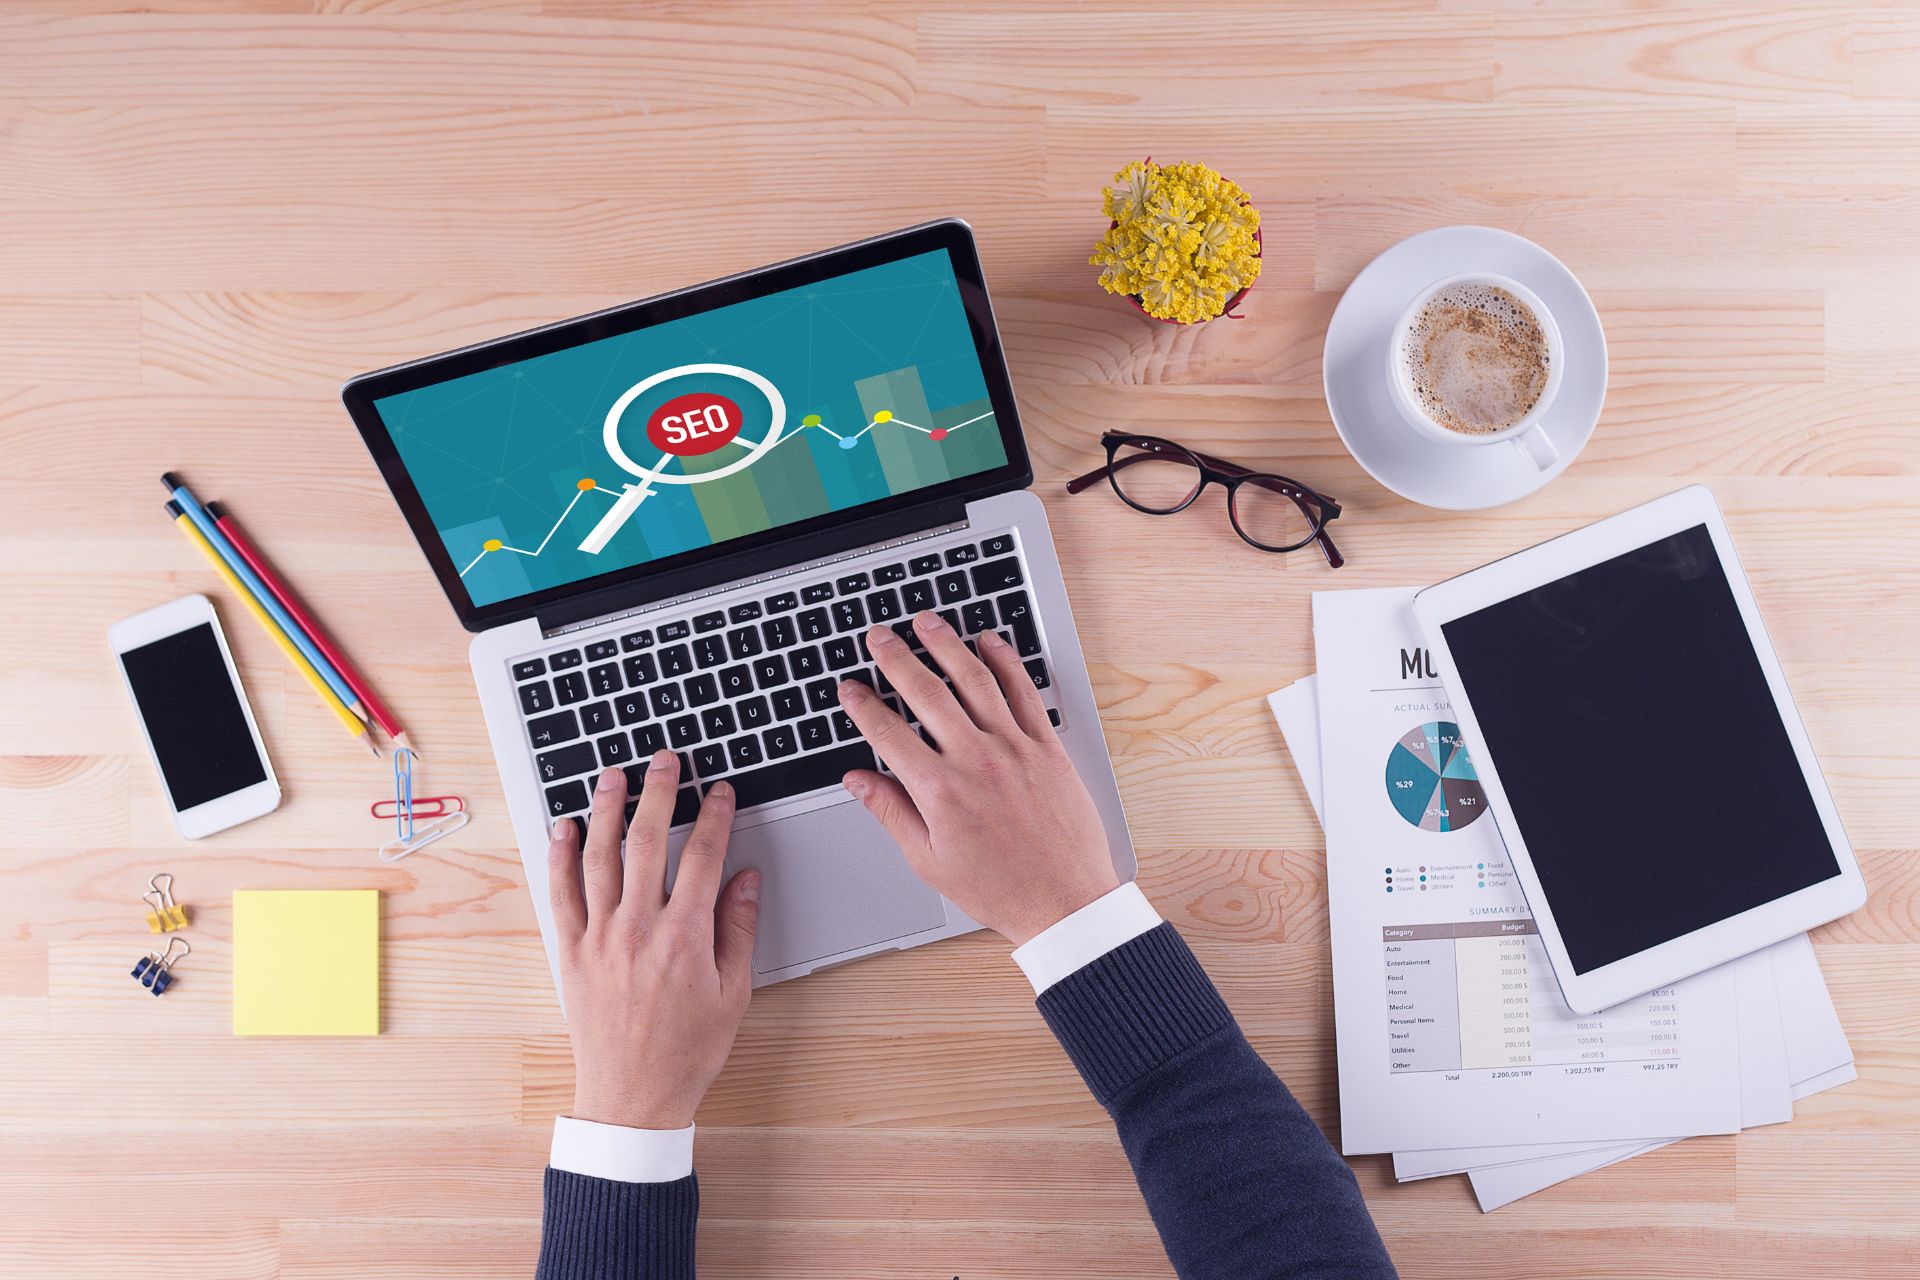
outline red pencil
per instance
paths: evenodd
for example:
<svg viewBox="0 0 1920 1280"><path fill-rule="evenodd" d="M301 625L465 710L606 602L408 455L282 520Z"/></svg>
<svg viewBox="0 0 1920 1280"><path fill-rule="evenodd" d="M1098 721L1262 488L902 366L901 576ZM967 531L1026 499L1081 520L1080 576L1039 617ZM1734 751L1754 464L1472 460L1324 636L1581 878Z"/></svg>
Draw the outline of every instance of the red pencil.
<svg viewBox="0 0 1920 1280"><path fill-rule="evenodd" d="M243 533L221 503L214 501L205 504L206 511L255 573L340 674L389 738L399 747L412 750L404 730L311 614L303 607L289 587L260 552Z"/></svg>

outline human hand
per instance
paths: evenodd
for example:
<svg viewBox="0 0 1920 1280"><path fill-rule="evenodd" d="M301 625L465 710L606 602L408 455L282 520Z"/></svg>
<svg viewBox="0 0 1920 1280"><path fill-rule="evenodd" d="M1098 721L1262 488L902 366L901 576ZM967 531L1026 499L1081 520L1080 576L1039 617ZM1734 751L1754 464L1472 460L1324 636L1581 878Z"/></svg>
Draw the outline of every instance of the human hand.
<svg viewBox="0 0 1920 1280"><path fill-rule="evenodd" d="M759 873L742 870L721 890L720 880L735 807L732 788L722 781L708 793L681 854L671 897L666 894L667 838L678 785L679 760L663 749L650 760L622 862L620 848L627 781L619 768L602 772L592 799L592 821L583 852L577 821L558 824L548 851L551 895L576 1073L575 1119L639 1128L676 1130L691 1124L699 1102L725 1063L751 994L751 957L759 913Z"/></svg>
<svg viewBox="0 0 1920 1280"><path fill-rule="evenodd" d="M1050 723L1044 705L1011 644L996 631L979 635L977 658L951 626L931 611L913 618L914 631L955 685L951 692L888 626L875 626L865 634L872 658L938 744L932 747L867 685L847 680L839 685L840 703L894 777L867 770L849 772L843 783L897 840L914 872L975 919L1019 945L1119 885L1099 812Z"/></svg>

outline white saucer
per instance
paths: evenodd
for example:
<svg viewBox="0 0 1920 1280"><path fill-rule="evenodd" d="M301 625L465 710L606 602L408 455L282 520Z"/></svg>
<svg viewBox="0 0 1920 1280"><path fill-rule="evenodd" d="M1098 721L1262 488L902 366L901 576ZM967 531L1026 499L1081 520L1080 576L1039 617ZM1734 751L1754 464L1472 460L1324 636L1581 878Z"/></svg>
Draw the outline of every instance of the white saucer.
<svg viewBox="0 0 1920 1280"><path fill-rule="evenodd" d="M1565 469L1588 442L1600 415L1608 383L1605 336L1591 298L1567 267L1543 248L1511 232L1479 226L1453 226L1416 234L1381 253L1351 282L1328 325L1323 360L1323 383L1330 414L1343 442L1365 470L1390 491L1427 507L1461 510L1495 507L1531 494ZM1562 385L1542 424L1560 455L1552 467L1542 471L1514 444L1450 445L1430 439L1406 423L1390 395L1386 376L1387 346L1394 324L1420 290L1442 277L1472 270L1503 274L1521 282L1541 298L1559 325L1566 353Z"/></svg>

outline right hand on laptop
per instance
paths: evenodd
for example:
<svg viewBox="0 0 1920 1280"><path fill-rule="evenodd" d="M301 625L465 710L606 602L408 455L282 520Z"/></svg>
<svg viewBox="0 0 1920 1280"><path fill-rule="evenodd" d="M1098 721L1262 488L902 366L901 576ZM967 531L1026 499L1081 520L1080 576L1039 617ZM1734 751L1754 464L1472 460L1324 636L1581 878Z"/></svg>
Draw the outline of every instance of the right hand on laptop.
<svg viewBox="0 0 1920 1280"><path fill-rule="evenodd" d="M866 633L871 657L939 746L931 746L868 686L848 680L839 685L840 703L894 777L867 770L851 771L843 782L897 840L914 872L976 920L1020 945L1119 885L1101 818L1047 716L1046 709L1013 647L994 631L978 636L979 658L938 614L923 611L912 620L915 633L955 684L951 691L888 626L875 626Z"/></svg>

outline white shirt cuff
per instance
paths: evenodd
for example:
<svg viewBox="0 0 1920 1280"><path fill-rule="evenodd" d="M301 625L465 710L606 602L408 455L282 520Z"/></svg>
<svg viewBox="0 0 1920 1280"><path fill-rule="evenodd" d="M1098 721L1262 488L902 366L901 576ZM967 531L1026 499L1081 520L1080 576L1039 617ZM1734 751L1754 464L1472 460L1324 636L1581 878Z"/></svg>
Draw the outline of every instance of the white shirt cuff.
<svg viewBox="0 0 1920 1280"><path fill-rule="evenodd" d="M1163 923L1162 918L1135 884L1129 881L1069 915L1013 951L1012 958L1028 978L1037 995L1102 956Z"/></svg>
<svg viewBox="0 0 1920 1280"><path fill-rule="evenodd" d="M632 1183L656 1183L676 1181L693 1173L692 1151L695 1125L675 1130L651 1130L604 1124L562 1116L556 1118L549 1162L553 1169L616 1181Z"/></svg>

